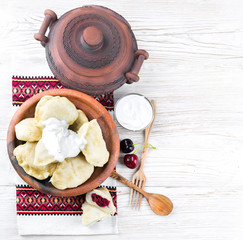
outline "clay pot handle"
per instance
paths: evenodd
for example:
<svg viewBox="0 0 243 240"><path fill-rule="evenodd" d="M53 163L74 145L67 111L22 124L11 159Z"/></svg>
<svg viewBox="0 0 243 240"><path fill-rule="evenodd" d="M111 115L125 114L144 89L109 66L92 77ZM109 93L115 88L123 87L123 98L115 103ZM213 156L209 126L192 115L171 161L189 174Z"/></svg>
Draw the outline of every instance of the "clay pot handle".
<svg viewBox="0 0 243 240"><path fill-rule="evenodd" d="M135 53L136 57L137 55L137 60L132 70L131 71L126 73L125 76L127 80L127 83L130 84L139 80L139 78L138 74L144 61L144 60L148 59L149 55L147 51L143 50L137 50Z"/></svg>
<svg viewBox="0 0 243 240"><path fill-rule="evenodd" d="M51 27L53 23L57 20L57 16L56 13L51 10L47 9L44 13L45 17L40 28L39 32L35 34L34 33L34 38L39 41L41 42L42 46L46 47L45 46L45 45L48 41L48 39L45 35L46 32L48 27Z"/></svg>

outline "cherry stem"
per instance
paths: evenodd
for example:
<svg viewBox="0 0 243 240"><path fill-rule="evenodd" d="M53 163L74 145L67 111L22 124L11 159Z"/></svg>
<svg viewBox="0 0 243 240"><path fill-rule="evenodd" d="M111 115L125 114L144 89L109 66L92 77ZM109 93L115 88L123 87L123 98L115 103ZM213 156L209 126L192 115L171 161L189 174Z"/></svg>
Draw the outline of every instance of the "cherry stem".
<svg viewBox="0 0 243 240"><path fill-rule="evenodd" d="M151 147L156 149L152 144L148 143L135 143L137 144L133 144L133 146L142 144L145 145L147 144L151 146Z"/></svg>
<svg viewBox="0 0 243 240"><path fill-rule="evenodd" d="M150 144L149 143L150 146L147 145L143 146L142 146L136 149L133 153L134 155L139 149L144 148L156 149L156 147L155 147ZM145 143L137 143L140 144L147 144ZM134 143L133 145L135 145ZM137 145L137 144L136 143L136 145Z"/></svg>

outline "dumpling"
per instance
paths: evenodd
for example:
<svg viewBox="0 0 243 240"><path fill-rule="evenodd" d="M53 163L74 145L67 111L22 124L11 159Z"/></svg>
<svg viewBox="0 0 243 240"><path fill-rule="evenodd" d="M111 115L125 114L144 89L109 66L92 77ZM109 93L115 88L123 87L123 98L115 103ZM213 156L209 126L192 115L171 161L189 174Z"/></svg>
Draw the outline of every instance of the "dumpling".
<svg viewBox="0 0 243 240"><path fill-rule="evenodd" d="M87 193L86 196L86 201L83 203L82 207L83 211L82 220L82 224L87 225L88 225L101 220L111 215L115 214L116 210L116 208L113 203L112 198L109 191L106 187L102 187L104 188L95 189L92 191Z"/></svg>
<svg viewBox="0 0 243 240"><path fill-rule="evenodd" d="M52 175L56 167L56 164L49 164L45 166L38 167L34 165L34 159L35 153L36 143L34 143L26 142L25 144L21 145L20 145L15 148L13 153L17 160L19 164L24 170L26 173L40 180L46 179L47 178Z"/></svg>
<svg viewBox="0 0 243 240"><path fill-rule="evenodd" d="M77 156L72 158L66 158L63 162L59 163L51 179L50 180L53 185L54 186L59 189L73 188L78 186L85 182L88 178L89 179L92 174L94 170L94 166L90 164L86 161L84 156L81 153Z"/></svg>
<svg viewBox="0 0 243 240"><path fill-rule="evenodd" d="M35 151L34 164L37 166L44 166L51 163L56 162L57 162L54 158L54 157L49 154L42 140L42 139L37 143Z"/></svg>
<svg viewBox="0 0 243 240"><path fill-rule="evenodd" d="M70 125L74 123L78 116L78 112L74 104L67 99L66 97L54 96L47 96L49 95L42 97L40 101L38 103L35 110L35 124L40 127L42 128L45 126L41 123L49 118L53 117L58 119L60 120L64 120Z"/></svg>
<svg viewBox="0 0 243 240"><path fill-rule="evenodd" d="M22 121L15 125L15 130L17 139L24 141L34 142L40 140L42 134L41 129L34 124L35 120L34 118L27 118L23 120Z"/></svg>
<svg viewBox="0 0 243 240"><path fill-rule="evenodd" d="M82 136L86 139L87 143L82 151L88 162L93 165L98 167L102 167L109 159L109 153L106 147L106 144L103 138L101 129L96 119L93 119L92 121L83 124L78 132L78 136Z"/></svg>
<svg viewBox="0 0 243 240"><path fill-rule="evenodd" d="M103 219L110 216L110 214L105 213L107 212L102 211L94 206L91 205L86 202L85 201L82 205L83 214L82 215L82 224L87 225L94 223Z"/></svg>
<svg viewBox="0 0 243 240"><path fill-rule="evenodd" d="M94 206L102 211L107 213L108 214L113 214L116 212L116 208L113 203L112 198L109 191L106 187L102 187L102 188L95 189L92 191L87 193L86 196L86 200L89 204Z"/></svg>
<svg viewBox="0 0 243 240"><path fill-rule="evenodd" d="M70 126L70 129L76 132L78 131L83 124L88 122L88 119L84 112L81 110L77 110L78 112L78 117L74 123Z"/></svg>

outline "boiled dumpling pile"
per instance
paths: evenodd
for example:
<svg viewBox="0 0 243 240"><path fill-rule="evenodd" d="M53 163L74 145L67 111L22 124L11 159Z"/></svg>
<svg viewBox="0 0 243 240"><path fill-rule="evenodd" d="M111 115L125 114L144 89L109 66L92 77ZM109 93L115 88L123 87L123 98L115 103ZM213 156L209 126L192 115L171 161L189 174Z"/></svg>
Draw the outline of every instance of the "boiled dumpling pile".
<svg viewBox="0 0 243 240"><path fill-rule="evenodd" d="M16 157L20 166L24 169L26 173L38 179L42 180L47 178L52 175L55 170L56 166L56 164L48 164L44 166L36 166L34 163L36 144L37 143L26 142L25 144L21 145L20 145L14 149L14 154Z"/></svg>
<svg viewBox="0 0 243 240"><path fill-rule="evenodd" d="M107 151L105 142L103 138L101 129L96 119L95 119L83 124L78 131L78 135L83 136L84 136L87 141L87 143L82 151L88 162L93 165L97 167L101 167L108 161L109 157L109 152Z"/></svg>
<svg viewBox="0 0 243 240"><path fill-rule="evenodd" d="M83 111L81 110L77 110L78 112L78 117L75 121L70 127L70 129L74 131L74 132L78 132L78 131L84 123L85 123L89 122L87 117Z"/></svg>
<svg viewBox="0 0 243 240"><path fill-rule="evenodd" d="M33 118L27 118L16 124L15 128L16 134L17 139L24 141L33 142L39 141L41 138L42 132L40 128L35 125L35 119Z"/></svg>
<svg viewBox="0 0 243 240"><path fill-rule="evenodd" d="M57 163L57 162L52 155L50 155L45 147L44 143L43 143L42 139L38 142L37 142L35 150L34 163L37 166L44 166L51 163Z"/></svg>
<svg viewBox="0 0 243 240"><path fill-rule="evenodd" d="M86 194L86 201L83 203L82 208L83 209L82 222L84 225L88 225L94 223L112 215L116 213L116 208L113 203L112 198L109 191L106 187L101 187L103 188L96 189Z"/></svg>
<svg viewBox="0 0 243 240"><path fill-rule="evenodd" d="M59 163L50 180L55 187L59 189L73 188L81 184L90 178L94 170L94 166L88 163L85 158L81 153L77 156L72 158L66 158L63 162Z"/></svg>
<svg viewBox="0 0 243 240"><path fill-rule="evenodd" d="M36 126L42 128L44 127L43 122L48 119L52 117L56 118L60 120L65 120L69 125L73 124L78 117L78 112L74 104L71 102L65 97L55 96L56 97L50 96L45 96L41 98L41 99L38 103L35 110L35 122Z"/></svg>
<svg viewBox="0 0 243 240"><path fill-rule="evenodd" d="M38 103L35 110L35 117L25 119L15 125L16 138L27 142L14 148L14 154L20 166L24 169L26 173L40 180L41 180L51 177L50 181L56 188L60 189L73 188L78 186L88 180L94 171L94 167L101 167L109 160L109 154L102 133L101 129L96 119L89 121L87 117L83 111L76 109L75 105L65 97L55 96L44 96ZM71 130L77 133L80 137L84 137L87 142L83 150L75 157L66 157L63 162L58 162L47 150L42 140L42 131L45 127L43 122L50 118L55 118L59 120L65 120Z"/></svg>

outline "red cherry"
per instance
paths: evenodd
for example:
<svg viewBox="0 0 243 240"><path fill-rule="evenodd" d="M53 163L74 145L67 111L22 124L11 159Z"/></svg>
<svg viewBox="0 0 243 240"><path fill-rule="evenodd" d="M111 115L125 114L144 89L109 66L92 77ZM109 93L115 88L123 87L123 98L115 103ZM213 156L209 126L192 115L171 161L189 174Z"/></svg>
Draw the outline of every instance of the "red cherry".
<svg viewBox="0 0 243 240"><path fill-rule="evenodd" d="M139 163L139 160L137 155L133 154L126 154L124 157L124 162L127 167L133 169L137 167Z"/></svg>

